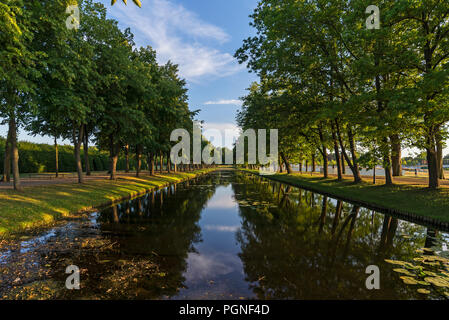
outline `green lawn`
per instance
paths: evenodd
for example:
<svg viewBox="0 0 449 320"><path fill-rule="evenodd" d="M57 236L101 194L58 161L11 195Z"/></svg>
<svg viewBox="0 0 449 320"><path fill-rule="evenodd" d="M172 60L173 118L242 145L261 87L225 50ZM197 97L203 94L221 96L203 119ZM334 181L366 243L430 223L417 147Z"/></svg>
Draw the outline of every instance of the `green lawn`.
<svg viewBox="0 0 449 320"><path fill-rule="evenodd" d="M321 177L297 174L278 174L266 177L270 179L319 192L325 193L347 200L367 204L379 208L396 210L397 212L408 215L409 214L434 219L441 222L449 223L449 188L442 188L433 191L423 187L403 185L386 186L382 185L375 185L364 182L360 184L355 184L350 180L338 181L334 178L330 179L325 179ZM247 171L258 174L258 171L248 170Z"/></svg>
<svg viewBox="0 0 449 320"><path fill-rule="evenodd" d="M199 174L206 173L212 169L205 169L192 172L184 172L152 176L132 177L121 177L115 181L105 180L91 181L81 185L77 184L62 184L30 187L24 188L24 192L16 192L12 190L0 190L0 236L22 231L27 229L49 225L57 219L65 217L119 200L129 196L136 196L150 190L173 183L194 177Z"/></svg>

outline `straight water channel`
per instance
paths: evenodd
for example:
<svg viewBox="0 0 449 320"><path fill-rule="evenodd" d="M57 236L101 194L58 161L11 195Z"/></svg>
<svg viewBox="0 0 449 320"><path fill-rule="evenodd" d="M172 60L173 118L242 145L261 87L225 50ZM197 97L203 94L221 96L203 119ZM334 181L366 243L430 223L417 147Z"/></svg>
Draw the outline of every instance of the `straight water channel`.
<svg viewBox="0 0 449 320"><path fill-rule="evenodd" d="M448 233L402 220L325 196L278 183L246 173L228 170L222 170L153 192L134 200L124 202L91 215L89 219L73 221L35 237L13 241L0 249L0 297L7 299L240 299L446 299L449 292ZM81 290L65 290L65 268L70 265L77 265L81 270ZM371 265L378 266L380 271L380 290L368 290L365 283L368 276L365 269Z"/></svg>

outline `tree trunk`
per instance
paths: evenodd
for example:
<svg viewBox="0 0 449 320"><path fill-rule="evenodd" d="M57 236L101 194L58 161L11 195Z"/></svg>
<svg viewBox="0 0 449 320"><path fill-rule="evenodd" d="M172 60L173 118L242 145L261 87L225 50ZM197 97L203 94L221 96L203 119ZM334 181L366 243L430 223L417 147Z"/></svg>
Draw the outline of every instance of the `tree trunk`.
<svg viewBox="0 0 449 320"><path fill-rule="evenodd" d="M346 165L344 155L345 154L341 153L341 163L342 175L345 175L346 173Z"/></svg>
<svg viewBox="0 0 449 320"><path fill-rule="evenodd" d="M160 153L160 172L162 175L163 171L163 156L161 151Z"/></svg>
<svg viewBox="0 0 449 320"><path fill-rule="evenodd" d="M129 173L130 169L129 156L129 146L128 143L125 147L125 162L126 160L125 167L125 172L128 173Z"/></svg>
<svg viewBox="0 0 449 320"><path fill-rule="evenodd" d="M88 150L89 150L88 143L89 138L88 135L87 129L87 125L84 125L84 136L83 140L84 158L86 175L89 176L91 175L89 159Z"/></svg>
<svg viewBox="0 0 449 320"><path fill-rule="evenodd" d="M324 178L328 178L328 159L327 148L323 146L323 166Z"/></svg>
<svg viewBox="0 0 449 320"><path fill-rule="evenodd" d="M316 170L316 161L315 157L316 157L314 153L312 156L312 172L315 172Z"/></svg>
<svg viewBox="0 0 449 320"><path fill-rule="evenodd" d="M84 132L84 126L82 125L78 127L78 134L76 133L77 128L75 124L73 124L72 129L72 138L74 145L74 150L76 165L78 177L78 183L81 183L80 184L84 182L82 166L81 159L81 145L83 140Z"/></svg>
<svg viewBox="0 0 449 320"><path fill-rule="evenodd" d="M339 151L338 143L335 131L335 127L333 123L332 126L332 138L333 140L335 157L337 165L337 169L338 181L342 181L343 176L342 175L342 168L341 159Z"/></svg>
<svg viewBox="0 0 449 320"><path fill-rule="evenodd" d="M325 145L325 141L323 133L321 127L319 130L319 134L320 140L322 147L318 150L321 152L323 159L323 166L324 178L328 178L328 160L327 149Z"/></svg>
<svg viewBox="0 0 449 320"><path fill-rule="evenodd" d="M110 180L115 180L116 178L116 170L118 159L118 154L114 154L110 156L110 168L111 166L110 175Z"/></svg>
<svg viewBox="0 0 449 320"><path fill-rule="evenodd" d="M137 145L136 148L136 177L138 177L140 176L142 161L141 159L142 151L143 148L142 145Z"/></svg>
<svg viewBox="0 0 449 320"><path fill-rule="evenodd" d="M437 189L439 186L438 171L438 167L437 152L435 148L435 145L433 137L428 137L428 147L426 148L429 177L429 181L428 185L430 189Z"/></svg>
<svg viewBox="0 0 449 320"><path fill-rule="evenodd" d="M354 136L351 129L348 129L348 137L350 145L350 149L352 160L352 165L351 167L353 171L354 179L356 183L360 183L362 181L358 164L355 146ZM346 162L351 163L350 162L349 158L346 158Z"/></svg>
<svg viewBox="0 0 449 320"><path fill-rule="evenodd" d="M154 155L155 154L151 153L149 155L149 163L150 175L154 176L153 175L155 174L154 161Z"/></svg>
<svg viewBox="0 0 449 320"><path fill-rule="evenodd" d="M443 140L440 134L437 134L436 137L437 157L438 173L439 179L445 179L444 173L443 158L443 148L444 150Z"/></svg>
<svg viewBox="0 0 449 320"><path fill-rule="evenodd" d="M360 183L362 181L357 161L357 154L356 156L354 137L352 130L348 127L348 138L350 145L350 150L352 158L352 162L348 155L345 148L341 134L338 122L339 121L335 120L336 124L337 136L339 140L341 150L344 157L352 172L354 178L354 182L356 183Z"/></svg>
<svg viewBox="0 0 449 320"><path fill-rule="evenodd" d="M59 174L59 156L58 147L57 138L55 135L54 139L55 151L55 166L56 178L58 178Z"/></svg>
<svg viewBox="0 0 449 320"><path fill-rule="evenodd" d="M110 142L110 180L115 180L116 178L116 171L118 159L120 144L115 142L113 133L111 134L109 138L110 139L109 144Z"/></svg>
<svg viewBox="0 0 449 320"><path fill-rule="evenodd" d="M390 145L387 138L382 138L384 149L383 161L383 165L385 172L385 184L387 185L391 185L393 184L392 173L391 165L390 152Z"/></svg>
<svg viewBox="0 0 449 320"><path fill-rule="evenodd" d="M11 134L8 130L7 140L6 138L5 145L4 165L3 176L1 180L1 181L6 182L10 182L11 180L11 175L10 177L11 171Z"/></svg>
<svg viewBox="0 0 449 320"><path fill-rule="evenodd" d="M168 152L167 157L167 169L168 173L171 173L171 162L170 155Z"/></svg>
<svg viewBox="0 0 449 320"><path fill-rule="evenodd" d="M292 172L291 166L290 164L285 156L285 155L282 151L280 154L284 163L285 163L287 174L291 174Z"/></svg>
<svg viewBox="0 0 449 320"><path fill-rule="evenodd" d="M401 142L398 134L397 134L390 136L391 144L391 149L392 155L391 153L392 167L393 175L394 177L401 176L402 176L402 151Z"/></svg>
<svg viewBox="0 0 449 320"><path fill-rule="evenodd" d="M9 124L9 128L11 140L10 139L11 145L11 155L12 165L14 184L14 190L18 191L22 191L21 182L20 183L19 161L19 154L17 144L17 127L16 122L15 115L10 116Z"/></svg>

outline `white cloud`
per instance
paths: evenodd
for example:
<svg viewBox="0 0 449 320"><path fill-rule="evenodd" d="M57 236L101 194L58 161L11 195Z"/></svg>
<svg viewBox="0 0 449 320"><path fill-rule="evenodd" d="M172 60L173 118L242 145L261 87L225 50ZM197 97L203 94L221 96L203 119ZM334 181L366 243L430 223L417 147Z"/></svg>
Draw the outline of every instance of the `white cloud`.
<svg viewBox="0 0 449 320"><path fill-rule="evenodd" d="M232 149L234 143L240 135L241 129L236 125L232 123L223 123L205 122L203 125L203 134L208 140L212 142L212 144L218 147L226 147Z"/></svg>
<svg viewBox="0 0 449 320"><path fill-rule="evenodd" d="M195 13L188 10L181 5L175 4L167 0L147 0L140 10L135 6L115 6L111 8L111 14L122 23L131 27L134 33L141 39L145 39L157 51L159 63L164 63L170 60L179 65L181 76L190 81L197 82L202 78L207 76L222 77L234 74L243 68L230 53L222 52L204 43L211 41L222 44L230 40L230 36L222 29L200 19Z"/></svg>
<svg viewBox="0 0 449 320"><path fill-rule="evenodd" d="M221 99L223 100L212 101L208 101L203 104L208 105L232 105L241 106L243 101L235 99L227 100Z"/></svg>

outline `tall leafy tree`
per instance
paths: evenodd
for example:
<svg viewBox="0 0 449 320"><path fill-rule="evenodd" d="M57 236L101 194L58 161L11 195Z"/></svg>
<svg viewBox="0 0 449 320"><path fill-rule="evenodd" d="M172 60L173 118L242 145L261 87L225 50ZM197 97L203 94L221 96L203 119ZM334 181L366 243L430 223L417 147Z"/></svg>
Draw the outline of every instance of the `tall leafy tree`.
<svg viewBox="0 0 449 320"><path fill-rule="evenodd" d="M14 190L21 190L19 170L19 156L17 144L17 132L18 128L24 121L33 106L33 97L35 86L34 80L39 75L36 69L36 61L39 55L38 53L31 50L29 45L33 38L32 28L37 18L29 8L25 8L23 0L2 0L0 3L0 116L8 125L8 139L7 144L11 155L14 184ZM28 5L32 9L34 4Z"/></svg>

